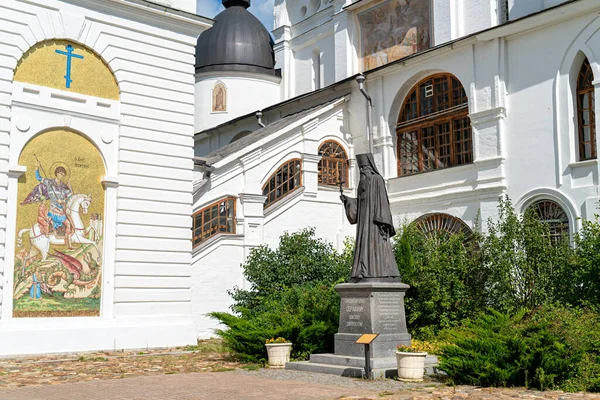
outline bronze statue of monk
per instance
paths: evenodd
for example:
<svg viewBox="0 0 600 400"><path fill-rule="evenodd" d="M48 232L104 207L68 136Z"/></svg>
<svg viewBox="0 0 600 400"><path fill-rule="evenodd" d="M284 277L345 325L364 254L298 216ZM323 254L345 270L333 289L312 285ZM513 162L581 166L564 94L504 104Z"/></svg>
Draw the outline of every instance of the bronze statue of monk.
<svg viewBox="0 0 600 400"><path fill-rule="evenodd" d="M387 193L384 180L377 170L371 153L357 154L356 158L360 171L360 178L357 193L357 198L350 198L342 194L341 199L344 205L347 217L350 223L357 225L356 241L351 278L351 282L400 282L400 276L391 245L390 240L395 234Z"/></svg>

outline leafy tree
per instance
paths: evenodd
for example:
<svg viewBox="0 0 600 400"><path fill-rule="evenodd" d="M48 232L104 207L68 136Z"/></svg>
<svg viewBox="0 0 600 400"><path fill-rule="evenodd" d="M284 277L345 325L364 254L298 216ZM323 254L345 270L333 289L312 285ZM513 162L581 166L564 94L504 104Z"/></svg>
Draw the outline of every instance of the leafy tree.
<svg viewBox="0 0 600 400"><path fill-rule="evenodd" d="M483 234L480 245L482 258L482 268L487 277L487 306L502 312L515 312L522 308L532 308L555 301L561 296L557 289L568 266L572 251L567 237L555 241L550 235L549 226L537 218L532 210L521 216L517 215L510 200L506 197L499 199L498 211L499 215L497 220L488 219L487 232Z"/></svg>
<svg viewBox="0 0 600 400"><path fill-rule="evenodd" d="M405 224L394 247L397 262L402 281L411 286L405 297L405 306L409 331L418 338L429 338L441 329L452 326L468 316L474 315L483 308L484 300L483 296L485 279L481 272L477 248L474 242L465 243L463 235L440 233L436 235L425 235L413 226Z"/></svg>

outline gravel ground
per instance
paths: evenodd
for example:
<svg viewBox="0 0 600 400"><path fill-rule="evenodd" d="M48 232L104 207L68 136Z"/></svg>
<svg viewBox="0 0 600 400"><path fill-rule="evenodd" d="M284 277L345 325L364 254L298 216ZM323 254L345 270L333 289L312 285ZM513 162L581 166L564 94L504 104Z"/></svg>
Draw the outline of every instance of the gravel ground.
<svg viewBox="0 0 600 400"><path fill-rule="evenodd" d="M79 393L79 398L86 399L197 399L223 400L242 399L277 400L281 399L366 400L509 400L513 399L536 400L600 400L600 394L566 393L555 391L540 392L517 388L482 388L470 386L446 386L442 379L436 380L427 377L423 383L406 383L390 379L370 381L325 374L291 370L258 368L253 365L245 365L229 360L219 341L207 341L187 348L121 352L100 352L72 355L51 355L0 359L0 399L49 399L70 398L74 392Z"/></svg>
<svg viewBox="0 0 600 400"><path fill-rule="evenodd" d="M558 391L547 391L543 392L521 388L485 388L470 386L448 386L441 381L427 378L421 383L406 383L390 379L369 381L332 375L299 371L276 369L242 370L238 369L227 373L246 375L271 380L288 380L306 383L307 388L313 385L339 386L348 389L349 394L355 391L368 391L374 394L338 398L337 400L449 400L512 400L516 399L537 400L600 400L600 394L582 393L566 393Z"/></svg>
<svg viewBox="0 0 600 400"><path fill-rule="evenodd" d="M334 375L319 373L280 369L272 369L266 368L257 370L248 370L238 369L232 372L235 373L275 380L293 380L313 384L333 385L345 387L353 389L363 389L377 391L421 390L431 390L445 386L441 382L428 379L421 383L407 383L398 381L391 379L385 379L369 381L363 379L343 377Z"/></svg>

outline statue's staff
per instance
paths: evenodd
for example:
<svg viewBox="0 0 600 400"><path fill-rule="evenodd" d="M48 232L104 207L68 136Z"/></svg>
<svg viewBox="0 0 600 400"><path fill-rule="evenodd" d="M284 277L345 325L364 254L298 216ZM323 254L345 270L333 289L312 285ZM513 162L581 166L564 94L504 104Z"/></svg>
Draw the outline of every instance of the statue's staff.
<svg viewBox="0 0 600 400"><path fill-rule="evenodd" d="M340 193L341 195L345 194L343 192L343 186L346 182L343 179L339 181L338 184L340 188Z"/></svg>

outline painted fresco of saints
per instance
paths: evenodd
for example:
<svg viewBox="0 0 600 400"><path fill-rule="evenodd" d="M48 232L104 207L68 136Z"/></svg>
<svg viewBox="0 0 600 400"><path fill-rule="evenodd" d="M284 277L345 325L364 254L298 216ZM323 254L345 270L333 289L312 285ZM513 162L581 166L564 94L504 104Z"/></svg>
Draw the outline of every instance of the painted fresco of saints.
<svg viewBox="0 0 600 400"><path fill-rule="evenodd" d="M429 48L429 0L389 0L358 14L361 33L361 56L364 70L368 70L405 57L419 51Z"/></svg>

